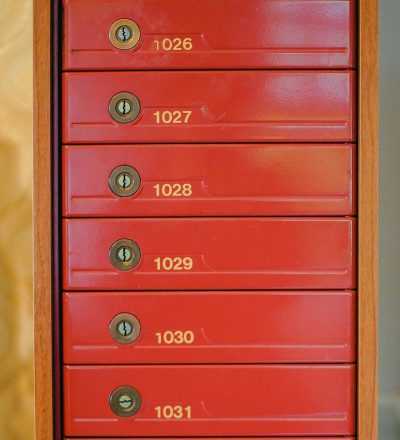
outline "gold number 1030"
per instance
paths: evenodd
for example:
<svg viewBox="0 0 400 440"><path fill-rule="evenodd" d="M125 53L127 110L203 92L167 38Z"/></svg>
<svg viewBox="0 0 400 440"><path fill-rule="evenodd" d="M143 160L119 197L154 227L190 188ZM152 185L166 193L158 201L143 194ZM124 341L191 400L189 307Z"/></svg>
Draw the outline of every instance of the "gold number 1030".
<svg viewBox="0 0 400 440"><path fill-rule="evenodd" d="M172 345L170 344L184 345L188 345L193 344L195 339L195 335L193 331L189 330L184 331L180 330L173 331L171 330L167 330L162 332L156 332L155 335L157 339L157 344L162 345L160 344Z"/></svg>

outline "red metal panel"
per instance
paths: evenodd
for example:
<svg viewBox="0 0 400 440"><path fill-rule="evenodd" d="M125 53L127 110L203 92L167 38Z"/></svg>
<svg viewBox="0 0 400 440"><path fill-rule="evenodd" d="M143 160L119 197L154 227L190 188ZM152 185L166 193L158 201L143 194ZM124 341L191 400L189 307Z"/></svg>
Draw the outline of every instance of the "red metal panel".
<svg viewBox="0 0 400 440"><path fill-rule="evenodd" d="M255 365L225 366L120 366L116 367L92 366L65 367L64 384L64 400L65 434L69 436L188 436L194 433L198 436L235 436L298 435L353 435L355 431L355 365L294 365ZM121 386L132 386L139 392L142 402L140 410L133 417L120 417L115 415L109 405L110 394ZM183 417L176 419L158 418L159 407L180 406L185 409Z"/></svg>
<svg viewBox="0 0 400 440"><path fill-rule="evenodd" d="M64 143L113 143L192 142L305 141L351 141L355 139L354 115L355 111L355 73L346 71L193 71L158 72L69 73L64 74L63 81L63 139ZM130 123L118 123L109 115L109 103L114 96L122 92L132 93L139 99L141 108L138 118Z"/></svg>
<svg viewBox="0 0 400 440"><path fill-rule="evenodd" d="M355 220L350 218L195 218L169 219L83 219L64 220L64 289L69 290L165 290L235 289L312 288L350 289L355 287ZM141 254L140 262L135 268L125 271L117 270L109 261L109 252L112 244L121 239L130 239L138 244ZM189 258L187 266L193 265L189 270L183 270L182 258ZM174 258L176 270L170 270Z"/></svg>
<svg viewBox="0 0 400 440"><path fill-rule="evenodd" d="M250 292L236 292L114 293L64 293L63 303L64 323L64 362L68 364L98 364L203 363L205 359L209 363L326 362L351 362L355 360L355 323L356 313L355 292ZM114 317L122 313L130 313L140 321L141 333L137 340L127 345L116 342L110 335L110 324Z"/></svg>
<svg viewBox="0 0 400 440"><path fill-rule="evenodd" d="M187 69L218 68L321 67L345 67L354 66L355 23L354 16L354 0L251 0L251 4L246 0L113 0L64 0L64 69L82 70L87 69L101 70L108 69ZM134 20L140 26L141 38L138 45L130 50L118 50L109 41L109 30L113 23L122 18ZM180 42L187 40L185 46Z"/></svg>
<svg viewBox="0 0 400 440"><path fill-rule="evenodd" d="M287 145L221 144L216 145L194 145L68 146L63 148L63 211L65 216L123 217L140 216L269 215L350 215L356 211L354 192L356 181L355 145ZM112 192L109 185L109 177L113 170L122 165L129 165L139 172L141 181L140 190L130 197L119 197ZM182 193L182 185L190 185L190 191ZM171 191L176 187L176 197Z"/></svg>

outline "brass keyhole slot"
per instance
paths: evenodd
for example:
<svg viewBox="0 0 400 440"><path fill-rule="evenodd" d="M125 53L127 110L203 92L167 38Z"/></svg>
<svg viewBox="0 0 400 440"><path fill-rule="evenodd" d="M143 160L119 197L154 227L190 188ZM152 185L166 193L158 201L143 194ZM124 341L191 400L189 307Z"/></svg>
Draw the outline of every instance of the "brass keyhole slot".
<svg viewBox="0 0 400 440"><path fill-rule="evenodd" d="M120 197L129 197L135 194L138 190L141 184L141 179L139 173L132 167L127 165L123 165L115 168L111 173L109 177L109 186L112 192L116 195Z"/></svg>
<svg viewBox="0 0 400 440"><path fill-rule="evenodd" d="M141 107L139 99L131 93L127 92L120 92L112 97L109 103L109 114L116 122L124 124L133 122L139 115L141 111Z"/></svg>
<svg viewBox="0 0 400 440"><path fill-rule="evenodd" d="M131 314L127 313L120 313L113 318L110 324L110 333L113 339L118 343L126 345L132 343L138 339L140 335L141 331L141 326L140 322L137 317Z"/></svg>
<svg viewBox="0 0 400 440"><path fill-rule="evenodd" d="M134 268L139 262L141 258L141 254L140 249L136 242L132 240L128 239L121 239L113 243L109 251L109 258L112 264L118 269L124 271L130 270Z"/></svg>
<svg viewBox="0 0 400 440"><path fill-rule="evenodd" d="M140 28L137 23L132 20L128 19L119 19L112 24L109 31L109 39L113 46L121 50L129 50L135 48L138 44L141 37L141 33Z"/></svg>
<svg viewBox="0 0 400 440"><path fill-rule="evenodd" d="M136 414L140 409L142 401L139 392L135 388L128 386L121 386L112 392L110 396L109 402L111 410L118 416L123 417L130 417Z"/></svg>

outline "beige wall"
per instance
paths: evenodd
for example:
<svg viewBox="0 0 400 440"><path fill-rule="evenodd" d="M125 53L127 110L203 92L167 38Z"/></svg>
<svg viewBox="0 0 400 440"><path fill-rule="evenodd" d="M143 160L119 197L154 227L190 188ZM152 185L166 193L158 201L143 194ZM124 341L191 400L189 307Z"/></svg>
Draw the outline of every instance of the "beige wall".
<svg viewBox="0 0 400 440"><path fill-rule="evenodd" d="M400 35L400 0L380 0L380 216L379 220L380 246L380 351L380 440L400 440L400 195Z"/></svg>
<svg viewBox="0 0 400 440"><path fill-rule="evenodd" d="M31 0L0 0L0 247L0 440L31 440L33 436L33 383L32 344L32 232L31 217L32 167L32 143L31 138L32 122L32 37L32 9Z"/></svg>

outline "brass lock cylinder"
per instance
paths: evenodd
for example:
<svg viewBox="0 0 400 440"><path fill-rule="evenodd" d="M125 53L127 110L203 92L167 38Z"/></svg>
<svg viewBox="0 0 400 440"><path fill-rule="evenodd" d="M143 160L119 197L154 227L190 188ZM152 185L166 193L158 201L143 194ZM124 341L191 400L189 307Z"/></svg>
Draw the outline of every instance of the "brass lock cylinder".
<svg viewBox="0 0 400 440"><path fill-rule="evenodd" d="M140 28L138 24L132 20L128 19L119 19L112 24L109 31L109 39L112 45L118 49L123 50L129 50L135 48L138 44L141 37L141 33Z"/></svg>
<svg viewBox="0 0 400 440"><path fill-rule="evenodd" d="M112 192L116 195L120 197L129 197L134 195L138 190L141 184L141 179L139 173L132 167L127 165L123 165L115 168L111 173L109 177L109 186Z"/></svg>
<svg viewBox="0 0 400 440"><path fill-rule="evenodd" d="M112 97L109 103L109 113L113 120L119 123L124 124L130 123L136 120L140 114L141 110L140 100L133 94L129 92L120 92Z"/></svg>
<svg viewBox="0 0 400 440"><path fill-rule="evenodd" d="M111 263L118 269L124 271L130 270L137 266L141 258L141 254L140 249L137 243L130 239L120 239L115 242L110 248L109 253L109 258Z"/></svg>
<svg viewBox="0 0 400 440"><path fill-rule="evenodd" d="M117 342L121 344L127 345L132 343L138 339L140 335L141 331L141 326L140 322L137 317L129 313L120 313L113 318L111 322L109 327L110 333L113 339Z"/></svg>
<svg viewBox="0 0 400 440"><path fill-rule="evenodd" d="M135 388L128 386L121 386L112 392L109 399L109 404L111 409L117 416L122 417L131 417L137 413L140 409L142 401L139 392Z"/></svg>

